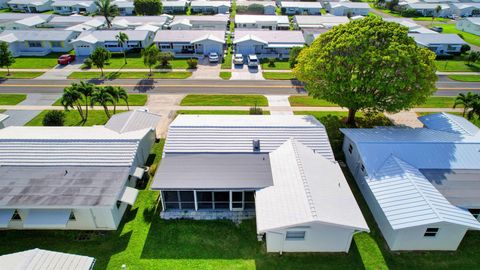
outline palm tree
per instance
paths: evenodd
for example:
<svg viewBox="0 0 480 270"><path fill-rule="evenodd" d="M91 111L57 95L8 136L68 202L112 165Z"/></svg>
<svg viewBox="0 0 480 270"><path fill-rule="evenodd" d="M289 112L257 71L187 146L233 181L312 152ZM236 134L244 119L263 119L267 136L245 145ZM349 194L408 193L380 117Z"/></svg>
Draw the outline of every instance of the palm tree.
<svg viewBox="0 0 480 270"><path fill-rule="evenodd" d="M93 107L95 103L99 104L103 107L106 114L109 119L111 117L110 113L108 109L108 105L109 103L114 104L114 99L107 91L104 87L101 87L96 89L97 90L93 92L91 99L91 107Z"/></svg>
<svg viewBox="0 0 480 270"><path fill-rule="evenodd" d="M118 86L117 87L117 92L118 98L124 101L125 101L125 102L127 106L127 110L129 110L128 95L127 91L122 87Z"/></svg>
<svg viewBox="0 0 480 270"><path fill-rule="evenodd" d="M479 99L477 94L477 98L475 98L471 104L471 110L468 112L467 117L469 120L473 118L476 114L480 119L480 97Z"/></svg>
<svg viewBox="0 0 480 270"><path fill-rule="evenodd" d="M83 122L87 121L86 120L82 108L81 99L82 101L82 95L77 89L77 88L76 84L72 84L72 86L68 87L65 88L63 94L61 98L61 103L65 110L69 112L69 108L76 108L78 111Z"/></svg>
<svg viewBox="0 0 480 270"><path fill-rule="evenodd" d="M113 101L113 105L114 109L113 114L116 114L116 107L118 103L119 99L118 88L114 86L109 86L111 85L104 87L105 91L112 97Z"/></svg>
<svg viewBox="0 0 480 270"><path fill-rule="evenodd" d="M443 8L439 5L437 5L433 14L432 15L432 20L431 24L433 27L433 23L435 19L435 16L438 16L440 12L442 9Z"/></svg>
<svg viewBox="0 0 480 270"><path fill-rule="evenodd" d="M456 98L454 103L453 108L455 108L459 105L462 105L463 107L463 117L465 117L465 116L469 110L470 109L471 109L474 102L479 99L479 96L476 94L471 93L473 92L469 92L465 95L464 93L459 93ZM471 117L467 117L470 119L471 119Z"/></svg>
<svg viewBox="0 0 480 270"><path fill-rule="evenodd" d="M112 24L111 22L114 17L119 15L118 7L110 0L96 0L95 3L96 6L98 11L97 10L97 15L101 15L105 17L107 25L107 28L111 28Z"/></svg>
<svg viewBox="0 0 480 270"><path fill-rule="evenodd" d="M125 44L129 41L129 38L127 34L122 32L119 32L115 37L118 43L122 48L122 50L124 57L124 63L127 64L126 54L125 47L124 48Z"/></svg>
<svg viewBox="0 0 480 270"><path fill-rule="evenodd" d="M82 81L78 84L76 84L77 89L78 93L79 91L83 96L85 107L85 120L89 119L88 118L88 105L89 107L91 97L95 89L95 85L90 83L87 83L83 81Z"/></svg>

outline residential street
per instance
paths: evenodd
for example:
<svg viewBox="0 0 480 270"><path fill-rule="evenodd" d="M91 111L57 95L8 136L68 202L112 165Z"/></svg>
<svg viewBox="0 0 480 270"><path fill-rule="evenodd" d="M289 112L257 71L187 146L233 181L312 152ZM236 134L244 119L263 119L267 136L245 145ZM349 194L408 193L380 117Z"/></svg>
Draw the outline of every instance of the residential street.
<svg viewBox="0 0 480 270"><path fill-rule="evenodd" d="M116 85L125 87L130 92L157 94L187 94L191 93L216 94L255 94L278 95L301 94L305 92L302 86L299 82L286 80L268 80L251 82L247 82L239 80L185 80L163 79L117 79L113 80L90 80L90 82L100 85ZM10 79L0 83L0 93L61 93L63 89L77 80L65 80L60 82L57 80L46 80ZM443 96L456 96L458 93L471 91L480 93L480 82L458 82L446 79L441 76L440 80L437 83L438 90L436 95Z"/></svg>

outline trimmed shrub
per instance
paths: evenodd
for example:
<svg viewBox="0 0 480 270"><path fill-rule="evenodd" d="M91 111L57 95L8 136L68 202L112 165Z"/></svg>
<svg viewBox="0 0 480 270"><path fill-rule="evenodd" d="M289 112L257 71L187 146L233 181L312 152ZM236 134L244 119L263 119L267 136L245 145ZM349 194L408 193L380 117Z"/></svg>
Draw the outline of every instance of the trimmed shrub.
<svg viewBox="0 0 480 270"><path fill-rule="evenodd" d="M193 58L191 58L187 60L187 64L189 69L196 69L198 64L198 60Z"/></svg>
<svg viewBox="0 0 480 270"><path fill-rule="evenodd" d="M276 59L274 58L268 58L267 60L269 68L270 67L275 67L275 63Z"/></svg>
<svg viewBox="0 0 480 270"><path fill-rule="evenodd" d="M65 116L64 112L63 111L53 110L52 111L48 111L42 121L43 126L64 126Z"/></svg>
<svg viewBox="0 0 480 270"><path fill-rule="evenodd" d="M258 107L251 107L249 110L249 114L252 115L263 115L263 109Z"/></svg>
<svg viewBox="0 0 480 270"><path fill-rule="evenodd" d="M93 66L93 62L90 58L86 58L83 63L82 68L83 69L89 69Z"/></svg>

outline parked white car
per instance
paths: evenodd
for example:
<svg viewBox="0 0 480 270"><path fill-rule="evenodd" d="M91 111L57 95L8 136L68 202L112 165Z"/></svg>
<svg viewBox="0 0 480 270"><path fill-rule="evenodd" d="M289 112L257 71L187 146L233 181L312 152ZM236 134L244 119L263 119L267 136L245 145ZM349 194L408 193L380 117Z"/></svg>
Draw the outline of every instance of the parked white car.
<svg viewBox="0 0 480 270"><path fill-rule="evenodd" d="M244 59L242 54L235 54L234 57L233 63L236 65L243 65L244 63Z"/></svg>
<svg viewBox="0 0 480 270"><path fill-rule="evenodd" d="M255 55L249 55L248 58L248 66L251 67L258 67L259 63L258 57Z"/></svg>
<svg viewBox="0 0 480 270"><path fill-rule="evenodd" d="M208 58L210 63L215 63L219 62L219 55L216 53L213 52L209 54Z"/></svg>

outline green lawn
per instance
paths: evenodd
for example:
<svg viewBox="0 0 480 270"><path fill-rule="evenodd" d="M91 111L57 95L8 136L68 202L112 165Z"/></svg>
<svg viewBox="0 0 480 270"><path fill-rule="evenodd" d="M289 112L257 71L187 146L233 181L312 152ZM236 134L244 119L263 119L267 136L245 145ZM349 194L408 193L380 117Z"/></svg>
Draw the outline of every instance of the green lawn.
<svg viewBox="0 0 480 270"><path fill-rule="evenodd" d="M107 116L103 110L89 110L88 114L89 113L87 121L83 123L79 114L77 110L71 110L65 113L65 121L64 126L86 126L101 125L105 124L108 120ZM42 122L45 115L48 111L46 109L26 124L26 126L43 126ZM109 112L113 115L113 110ZM118 113L122 111L117 111Z"/></svg>
<svg viewBox="0 0 480 270"><path fill-rule="evenodd" d="M112 58L109 60L109 64L104 67L107 69L118 69L122 68L126 69L130 68L131 69L143 69L147 68L143 62L143 58L140 53L131 53L127 54L127 65L124 62L123 54L119 53L114 53L116 54L112 54ZM170 61L170 66L167 68L178 69L188 69L187 59L174 59ZM155 68L164 68L159 66L158 66ZM94 68L96 67L91 67Z"/></svg>
<svg viewBox="0 0 480 270"><path fill-rule="evenodd" d="M16 69L47 69L55 67L57 64L57 58L61 55L66 53L52 53L45 56L35 57L34 56L30 57L19 57L15 58L15 63L9 68Z"/></svg>
<svg viewBox="0 0 480 270"><path fill-rule="evenodd" d="M183 106L254 106L255 104L258 106L268 106L268 102L265 96L261 95L200 95L194 94L192 95L188 95L181 101L180 105Z"/></svg>
<svg viewBox="0 0 480 270"><path fill-rule="evenodd" d="M221 65L221 69L231 69L232 67L232 58L233 56L229 48L229 53L226 54L223 58Z"/></svg>
<svg viewBox="0 0 480 270"><path fill-rule="evenodd" d="M294 95L289 97L290 105L296 107L335 107L339 105L320 99L315 99L310 96L306 96ZM416 107L423 108L452 108L456 97L433 96L428 98L426 103Z"/></svg>
<svg viewBox="0 0 480 270"><path fill-rule="evenodd" d="M273 66L270 65L268 61L268 59L262 59L261 62L261 66L263 70L290 70L290 64L288 60L280 60L276 59Z"/></svg>
<svg viewBox="0 0 480 270"><path fill-rule="evenodd" d="M480 82L480 75L448 75L448 79L449 78L456 81L469 82Z"/></svg>
<svg viewBox="0 0 480 270"><path fill-rule="evenodd" d="M149 72L117 72L105 73L104 79L185 79L191 76L192 74L191 72L183 71L173 71L171 72L154 72L152 76L149 76ZM74 72L68 76L68 79L102 79L101 72Z"/></svg>
<svg viewBox="0 0 480 270"><path fill-rule="evenodd" d="M2 113L6 111L7 110L1 109L0 108L0 113ZM1 12L0 11L0 13L1 13Z"/></svg>
<svg viewBox="0 0 480 270"><path fill-rule="evenodd" d="M11 70L9 76L7 76L7 72L0 72L0 79L30 79L35 78L43 74L43 72L21 72L13 70Z"/></svg>
<svg viewBox="0 0 480 270"><path fill-rule="evenodd" d="M476 72L480 71L480 64L478 63L467 65L466 61L460 60L435 60L435 63L438 71L449 71L468 72L473 71L471 72Z"/></svg>
<svg viewBox="0 0 480 270"><path fill-rule="evenodd" d="M432 17L416 17L411 19L414 19L412 20L419 21L430 21L430 22L432 21ZM440 18L436 17L434 20L434 22L436 22L447 23L451 21L450 19L444 18Z"/></svg>
<svg viewBox="0 0 480 270"><path fill-rule="evenodd" d="M435 26L439 26L443 28L443 34L461 34L461 37L468 43L478 46L480 46L480 36L466 32L456 29L456 25L454 24L435 24Z"/></svg>
<svg viewBox="0 0 480 270"><path fill-rule="evenodd" d="M250 111L244 110L181 110L177 111L177 114L202 114L221 115L248 115ZM270 115L269 111L264 110L263 113L265 115Z"/></svg>
<svg viewBox="0 0 480 270"><path fill-rule="evenodd" d="M146 94L128 94L128 105L131 106L142 106L146 104L148 97ZM57 100L56 100L53 106L62 106L61 103L61 98ZM119 100L119 104L118 102L117 106L126 106L126 104L124 100ZM82 98L82 103L84 103L83 100ZM99 104L94 104L97 105Z"/></svg>
<svg viewBox="0 0 480 270"><path fill-rule="evenodd" d="M231 72L221 71L219 75L221 79L222 78L224 80L229 80L231 78L232 74Z"/></svg>
<svg viewBox="0 0 480 270"><path fill-rule="evenodd" d="M291 80L295 79L295 77L292 72L263 72L262 74L265 79L270 80Z"/></svg>
<svg viewBox="0 0 480 270"><path fill-rule="evenodd" d="M21 102L26 99L27 95L25 94L0 94L0 105L15 105Z"/></svg>

